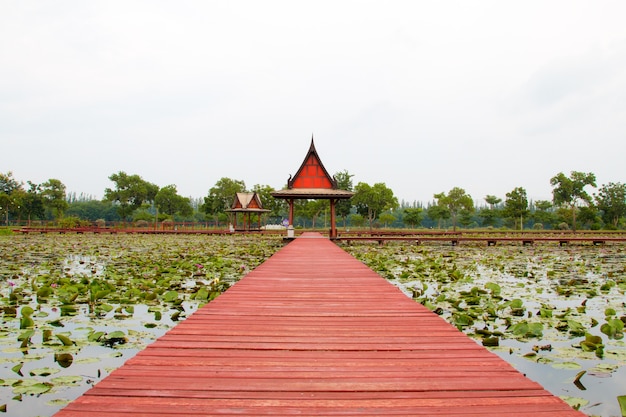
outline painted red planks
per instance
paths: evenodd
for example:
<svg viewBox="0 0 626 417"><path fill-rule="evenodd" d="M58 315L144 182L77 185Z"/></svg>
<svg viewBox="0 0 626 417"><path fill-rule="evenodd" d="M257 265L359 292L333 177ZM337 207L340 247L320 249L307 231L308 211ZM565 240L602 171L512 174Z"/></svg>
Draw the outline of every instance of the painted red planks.
<svg viewBox="0 0 626 417"><path fill-rule="evenodd" d="M533 382L526 378L501 359L483 348L428 310L405 296L396 288L331 242L316 234L306 234L289 244L215 300L203 307L58 413L59 417L123 415L129 416L238 415L382 416L386 415L497 416L583 416Z"/></svg>

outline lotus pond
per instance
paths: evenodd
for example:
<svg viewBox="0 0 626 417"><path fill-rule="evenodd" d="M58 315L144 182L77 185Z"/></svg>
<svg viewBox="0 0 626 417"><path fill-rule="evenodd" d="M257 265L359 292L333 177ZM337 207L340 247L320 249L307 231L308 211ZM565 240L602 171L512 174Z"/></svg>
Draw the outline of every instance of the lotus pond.
<svg viewBox="0 0 626 417"><path fill-rule="evenodd" d="M22 235L0 237L0 306L3 324L0 333L0 409L12 415L29 416L52 415L158 337L226 289L282 246L282 238L251 235L207 236L176 235L160 236L138 235ZM405 292L514 365L518 369L590 416L622 416L626 407L626 346L623 339L624 328L626 279L626 251L623 245L535 246L504 245L499 247L389 244L383 246L364 244L343 247Z"/></svg>
<svg viewBox="0 0 626 417"><path fill-rule="evenodd" d="M74 399L199 307L213 299L251 269L256 267L282 246L281 238L233 235L216 237L179 235L171 236L124 235L28 235L0 237L0 269L2 325L0 332L0 411L22 416L50 416Z"/></svg>
<svg viewBox="0 0 626 417"><path fill-rule="evenodd" d="M580 245L562 246L546 244L531 246L507 245L493 247L465 244L458 246L432 245L362 245L342 246L349 252L396 285L409 296L422 303L553 393L588 415L607 416L626 416L626 345L624 341L624 323L626 319L626 248L622 245Z"/></svg>

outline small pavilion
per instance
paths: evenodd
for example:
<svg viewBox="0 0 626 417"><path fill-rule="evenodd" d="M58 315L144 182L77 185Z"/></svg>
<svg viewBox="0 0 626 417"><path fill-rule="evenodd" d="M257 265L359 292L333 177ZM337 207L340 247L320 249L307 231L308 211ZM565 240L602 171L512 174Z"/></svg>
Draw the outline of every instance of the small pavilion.
<svg viewBox="0 0 626 417"><path fill-rule="evenodd" d="M271 211L267 209L263 209L260 198L256 192L249 193L241 192L236 194L231 209L225 211L233 214L233 223L235 230L250 231L252 228L251 215L256 213L258 217L258 229L261 229L261 214ZM239 213L243 214L243 228L238 228L237 217L238 212Z"/></svg>
<svg viewBox="0 0 626 417"><path fill-rule="evenodd" d="M310 147L300 167L294 176L290 176L287 182L287 188L282 190L272 192L271 195L276 198L285 199L289 205L289 227L293 228L294 214L294 201L300 199L328 199L330 203L330 237L333 238L337 237L335 209L336 202L340 199L350 199L355 193L345 190L338 189L336 179L330 175L324 166L315 148L314 142L312 138Z"/></svg>

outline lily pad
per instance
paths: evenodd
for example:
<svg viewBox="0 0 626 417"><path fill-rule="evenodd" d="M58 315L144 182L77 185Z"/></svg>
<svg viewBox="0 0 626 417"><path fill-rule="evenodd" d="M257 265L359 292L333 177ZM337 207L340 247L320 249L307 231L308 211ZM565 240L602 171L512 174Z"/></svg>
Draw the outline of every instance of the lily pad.
<svg viewBox="0 0 626 417"><path fill-rule="evenodd" d="M589 401L583 398L568 396L560 396L560 398L573 408L577 410L589 404Z"/></svg>
<svg viewBox="0 0 626 417"><path fill-rule="evenodd" d="M624 396L618 396L617 399L618 403L620 407L620 412L621 410L622 417L626 417L626 395Z"/></svg>
<svg viewBox="0 0 626 417"><path fill-rule="evenodd" d="M56 368L52 368L46 367L48 368L40 368L34 369L29 372L31 376L49 376L57 373L61 371L60 370Z"/></svg>
<svg viewBox="0 0 626 417"><path fill-rule="evenodd" d="M79 382L83 381L83 376L74 375L72 376L61 376L52 378L51 381L55 386L59 385L60 386L76 386L80 383Z"/></svg>
<svg viewBox="0 0 626 417"><path fill-rule="evenodd" d="M53 385L49 383L33 381L23 381L22 383L13 387L13 391L15 394L34 395L39 395L47 392L52 389Z"/></svg>

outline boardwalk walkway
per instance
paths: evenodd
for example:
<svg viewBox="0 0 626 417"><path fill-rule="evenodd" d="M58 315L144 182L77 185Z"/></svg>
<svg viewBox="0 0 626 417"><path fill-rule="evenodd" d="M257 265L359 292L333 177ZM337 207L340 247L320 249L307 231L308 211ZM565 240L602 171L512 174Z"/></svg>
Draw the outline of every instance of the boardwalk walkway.
<svg viewBox="0 0 626 417"><path fill-rule="evenodd" d="M226 292L171 330L57 414L61 417L112 416L215 416L219 415L398 416L584 416L515 370L507 363L477 344L436 315L407 297L381 277L321 235L308 234L290 243Z"/></svg>

